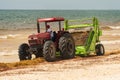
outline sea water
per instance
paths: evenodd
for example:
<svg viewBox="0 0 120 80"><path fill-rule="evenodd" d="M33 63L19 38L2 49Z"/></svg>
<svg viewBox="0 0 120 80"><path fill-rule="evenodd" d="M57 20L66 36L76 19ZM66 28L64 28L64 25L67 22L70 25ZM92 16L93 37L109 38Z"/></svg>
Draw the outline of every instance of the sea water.
<svg viewBox="0 0 120 80"><path fill-rule="evenodd" d="M37 18L55 17L58 16L56 17L60 16L58 17L64 17L66 19L79 19L88 18L97 17L99 21L101 24L102 25L116 26L119 27L120 23L120 10L0 10L0 29L11 29L26 28L35 28L36 26L36 22Z"/></svg>
<svg viewBox="0 0 120 80"><path fill-rule="evenodd" d="M36 22L37 18L41 18L54 17L64 17L66 19L81 19L88 18L97 17L100 23L100 27L102 25L106 26L106 25L112 28L113 29L120 29L120 10L0 10L0 29L15 29L32 28L36 28ZM22 34L6 34L4 35L0 35L0 39L4 40L5 39L9 39L14 38L21 35ZM4 55L19 54L17 53L18 51L18 46L15 50L7 51L9 50L1 51L0 50L0 55ZM115 40L117 41L101 41L105 44L113 44L120 43L120 40ZM120 34L118 34L114 33L116 34L110 34L113 36L117 36L115 35L119 36Z"/></svg>

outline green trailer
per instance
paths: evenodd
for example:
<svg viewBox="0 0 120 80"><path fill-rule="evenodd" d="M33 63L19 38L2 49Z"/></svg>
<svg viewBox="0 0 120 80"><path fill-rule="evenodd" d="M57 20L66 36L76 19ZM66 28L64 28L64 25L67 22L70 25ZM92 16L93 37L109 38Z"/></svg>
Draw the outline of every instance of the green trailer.
<svg viewBox="0 0 120 80"><path fill-rule="evenodd" d="M72 33L74 38L75 36L74 40L75 38L76 48L75 46L76 51L76 55L85 56L87 56L92 53L97 53L95 54L99 56L104 55L105 51L103 44L100 43L100 38L99 38L102 34L102 30L100 30L99 24L97 19L95 16L94 18L79 20L80 19L74 20L65 20L64 29L67 30L71 30L70 33L71 31L71 35ZM87 37L86 35L87 33ZM71 24L72 23L74 24Z"/></svg>

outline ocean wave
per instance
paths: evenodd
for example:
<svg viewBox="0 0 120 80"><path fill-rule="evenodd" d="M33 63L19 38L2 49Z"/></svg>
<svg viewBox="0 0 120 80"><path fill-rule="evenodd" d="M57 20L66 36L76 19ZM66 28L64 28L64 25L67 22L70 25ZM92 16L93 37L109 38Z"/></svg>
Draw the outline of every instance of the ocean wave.
<svg viewBox="0 0 120 80"><path fill-rule="evenodd" d="M18 54L18 50L13 50L11 51L4 51L0 52L0 56L6 56Z"/></svg>
<svg viewBox="0 0 120 80"><path fill-rule="evenodd" d="M117 36L119 37L120 35L120 33L111 33L113 34L109 33L102 34L105 36L114 36L112 37Z"/></svg>
<svg viewBox="0 0 120 80"><path fill-rule="evenodd" d="M18 36L20 36L20 34L9 34L7 35L2 35L1 34L0 39L7 39L14 38Z"/></svg>
<svg viewBox="0 0 120 80"><path fill-rule="evenodd" d="M120 29L120 26L108 26L112 29Z"/></svg>
<svg viewBox="0 0 120 80"><path fill-rule="evenodd" d="M101 43L106 44L116 44L120 43L120 40L115 40L113 41L101 41Z"/></svg>
<svg viewBox="0 0 120 80"><path fill-rule="evenodd" d="M118 33L114 33L110 35L115 36L120 36L120 33L116 34Z"/></svg>

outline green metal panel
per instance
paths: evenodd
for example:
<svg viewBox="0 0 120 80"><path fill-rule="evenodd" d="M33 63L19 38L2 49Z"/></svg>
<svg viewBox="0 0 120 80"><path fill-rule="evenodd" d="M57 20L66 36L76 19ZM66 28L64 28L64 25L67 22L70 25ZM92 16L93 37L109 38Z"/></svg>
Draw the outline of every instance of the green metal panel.
<svg viewBox="0 0 120 80"><path fill-rule="evenodd" d="M82 24L76 25L72 24L74 25L69 25L68 22L71 22L80 21L79 19L75 20L65 20L64 30L65 28L65 30L78 28L93 27L90 31L88 38L85 45L80 46L76 46L76 55L86 56L90 54L90 52L95 52L95 47L96 43L100 41L99 39L100 38L98 37L102 35L102 31L100 30L99 25L97 18L93 17L95 18L89 19L91 18L81 20L82 21L90 20L93 22L88 24Z"/></svg>
<svg viewBox="0 0 120 80"><path fill-rule="evenodd" d="M87 54L85 46L76 46L75 50L76 48L76 55L85 56L87 56L86 52Z"/></svg>

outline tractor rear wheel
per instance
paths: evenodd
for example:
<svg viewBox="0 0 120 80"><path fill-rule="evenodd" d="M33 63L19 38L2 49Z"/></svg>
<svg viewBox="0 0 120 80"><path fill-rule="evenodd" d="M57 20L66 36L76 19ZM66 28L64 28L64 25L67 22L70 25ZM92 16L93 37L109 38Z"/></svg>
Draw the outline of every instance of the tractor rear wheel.
<svg viewBox="0 0 120 80"><path fill-rule="evenodd" d="M103 45L101 44L97 44L95 47L97 57L98 56L100 56L105 54L105 50Z"/></svg>
<svg viewBox="0 0 120 80"><path fill-rule="evenodd" d="M60 54L63 59L67 59L74 58L75 54L75 43L73 38L70 33L65 33L59 40L59 44Z"/></svg>
<svg viewBox="0 0 120 80"><path fill-rule="evenodd" d="M43 55L46 61L47 60L49 62L55 61L56 57L56 49L54 44L53 41L46 41L43 48Z"/></svg>
<svg viewBox="0 0 120 80"><path fill-rule="evenodd" d="M30 48L28 44L24 43L20 45L18 50L19 56L20 61L25 60L30 60L31 59L31 55L29 51L28 52L29 48Z"/></svg>

